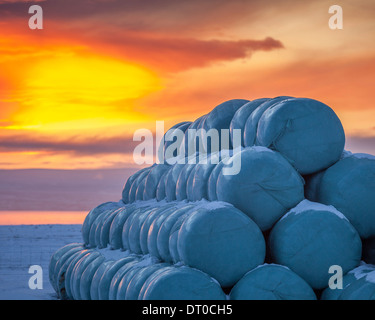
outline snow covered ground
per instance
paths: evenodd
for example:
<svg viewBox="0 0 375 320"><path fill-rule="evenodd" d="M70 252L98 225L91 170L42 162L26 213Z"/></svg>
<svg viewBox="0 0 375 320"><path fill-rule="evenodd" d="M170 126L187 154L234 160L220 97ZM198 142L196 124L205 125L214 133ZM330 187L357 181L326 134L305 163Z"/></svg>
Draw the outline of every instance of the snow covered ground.
<svg viewBox="0 0 375 320"><path fill-rule="evenodd" d="M48 279L48 266L51 255L58 249L66 244L77 242L82 242L81 225L49 225L4 225L0 226L0 300L45 300L58 299ZM31 276L28 272L31 265L38 265L42 267L43 273L43 289L30 289L28 284Z"/></svg>

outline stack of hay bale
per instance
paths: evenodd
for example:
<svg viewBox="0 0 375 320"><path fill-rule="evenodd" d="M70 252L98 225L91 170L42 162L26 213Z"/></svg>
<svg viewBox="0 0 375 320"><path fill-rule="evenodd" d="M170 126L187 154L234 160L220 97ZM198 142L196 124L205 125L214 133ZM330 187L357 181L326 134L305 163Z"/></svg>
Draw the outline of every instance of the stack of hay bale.
<svg viewBox="0 0 375 320"><path fill-rule="evenodd" d="M375 299L375 243L375 157L367 154L352 154L344 150L345 136L341 122L331 108L316 100L283 96L271 99L243 100L238 99L226 101L195 121L177 124L168 131L171 137L177 130L185 136L176 147L176 140L166 139L159 148L159 158L168 160L137 171L126 181L121 201L104 203L90 211L82 226L83 243L64 246L52 256L50 264L50 280L59 297L66 299L204 299L210 300L233 299ZM201 134L213 129L221 133L218 148L214 148ZM339 276L332 285L333 269L343 276L341 289ZM177 151L172 158L166 151L173 143ZM225 173L236 164L241 164L235 174ZM198 135L190 135L193 129L198 130ZM229 140L225 147L226 132Z"/></svg>

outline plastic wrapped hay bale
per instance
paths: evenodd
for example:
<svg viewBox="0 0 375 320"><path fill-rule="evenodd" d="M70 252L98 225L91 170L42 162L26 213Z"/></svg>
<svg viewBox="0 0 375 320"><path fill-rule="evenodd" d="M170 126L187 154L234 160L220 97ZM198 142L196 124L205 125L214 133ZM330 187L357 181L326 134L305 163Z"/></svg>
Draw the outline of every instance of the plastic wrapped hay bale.
<svg viewBox="0 0 375 320"><path fill-rule="evenodd" d="M88 244L92 247L100 246L100 242L101 230L104 223L106 219L119 209L120 208L116 206L105 210L99 215L96 218L92 223L89 233L89 240Z"/></svg>
<svg viewBox="0 0 375 320"><path fill-rule="evenodd" d="M219 175L216 186L217 200L229 202L246 214L259 226L262 231L270 229L274 223L290 209L299 203L304 197L303 179L294 169L287 160L278 153L263 147L251 147L243 150L235 154L230 160L233 165L241 166L238 174L229 174L225 175L224 169L229 165L223 167Z"/></svg>
<svg viewBox="0 0 375 320"><path fill-rule="evenodd" d="M83 249L83 245L79 243L74 243L63 246L59 249L51 256L49 264L49 280L52 286L55 290L57 292L58 292L58 288L57 283L58 280L57 275L61 266L65 261L65 259L68 259L70 254L71 255L78 251L82 251Z"/></svg>
<svg viewBox="0 0 375 320"><path fill-rule="evenodd" d="M164 212L169 208L173 207L174 204L166 204L159 207L154 208L147 217L143 223L140 230L140 243L141 249L143 254L147 254L149 253L148 244L148 234L150 230L151 226L155 219L157 219Z"/></svg>
<svg viewBox="0 0 375 320"><path fill-rule="evenodd" d="M186 181L186 197L188 201L198 201L204 198L207 199L208 197L207 191L208 189L208 179L213 168L219 163L220 157L220 152L216 152L211 154L206 155L202 155L198 158L198 162L193 166L191 170L188 174L188 178Z"/></svg>
<svg viewBox="0 0 375 320"><path fill-rule="evenodd" d="M343 290L342 294L339 296L339 300L375 300L375 271L373 271L359 279L353 282Z"/></svg>
<svg viewBox="0 0 375 320"><path fill-rule="evenodd" d="M125 289L125 294L121 297L124 297L126 301L127 300L137 300L141 289L148 277L149 277L156 271L164 267L168 266L168 264L166 263L156 263L144 267L137 271L131 278L128 285ZM121 294L117 296L120 298Z"/></svg>
<svg viewBox="0 0 375 320"><path fill-rule="evenodd" d="M85 244L89 244L89 240L90 230L92 225L97 218L102 214L109 209L115 209L120 208L120 204L117 202L107 202L98 206L90 211L86 216L83 223L82 228L82 232L83 240Z"/></svg>
<svg viewBox="0 0 375 320"><path fill-rule="evenodd" d="M98 291L99 299L102 300L109 300L109 294L111 283L113 278L120 269L124 266L128 265L128 264L133 262L137 263L137 258L129 256L118 260L116 261L107 268L103 274L100 280L98 287Z"/></svg>
<svg viewBox="0 0 375 320"><path fill-rule="evenodd" d="M144 194L146 182L147 176L145 178L141 180L136 188L135 194L134 197L134 201L140 201L144 200Z"/></svg>
<svg viewBox="0 0 375 320"><path fill-rule="evenodd" d="M141 169L136 172L128 178L123 189L122 195L122 199L125 204L129 203L129 197L130 189L132 184L139 175L144 171L148 169L149 168L145 168Z"/></svg>
<svg viewBox="0 0 375 320"><path fill-rule="evenodd" d="M209 155L202 163L198 163L194 171L194 174L192 178L191 199L193 201L198 201L204 199L209 199L208 192L208 181L213 170L217 165L220 161L220 153L218 152Z"/></svg>
<svg viewBox="0 0 375 320"><path fill-rule="evenodd" d="M342 269L344 274L358 266L361 258L361 240L358 233L342 213L338 211L333 207L311 202L305 199L297 206L291 210L281 219L276 224L271 231L269 239L269 244L271 256L274 262L288 267L304 279L313 289L321 289L328 286L328 282L330 277L329 268L334 265L339 265Z"/></svg>
<svg viewBox="0 0 375 320"><path fill-rule="evenodd" d="M140 235L143 224L152 211L156 209L151 207L144 210L146 211L140 212L134 217L131 222L131 225L129 226L128 235L129 250L134 253L136 253L141 254L142 252L140 241Z"/></svg>
<svg viewBox="0 0 375 320"><path fill-rule="evenodd" d="M197 169L199 164L198 163L194 165L187 178L186 183L186 197L187 201L194 201L193 192L193 185L194 181L195 173Z"/></svg>
<svg viewBox="0 0 375 320"><path fill-rule="evenodd" d="M207 196L209 201L216 201L218 200L216 192L217 185L217 181L220 173L223 167L230 163L230 157L233 156L233 150L227 150L230 152L225 152L221 151L220 154L221 161L215 166L211 172L207 182Z"/></svg>
<svg viewBox="0 0 375 320"><path fill-rule="evenodd" d="M269 107L263 114L259 121L257 131L256 144L270 148L279 152L290 161L293 166L302 174L310 174L327 168L339 160L344 149L345 141L345 136L343 127L339 119L333 110L328 106L316 100L305 98L295 98L281 101Z"/></svg>
<svg viewBox="0 0 375 320"><path fill-rule="evenodd" d="M56 291L60 299L64 300L68 299L67 290L66 288L68 284L66 280L70 278L66 276L68 271L69 266L70 266L73 261L77 261L84 256L87 252L87 250L78 250L78 251L71 253L70 251L67 258L61 266L60 268L55 270L56 278L57 282L56 283L57 287Z"/></svg>
<svg viewBox="0 0 375 320"><path fill-rule="evenodd" d="M121 266L112 277L109 288L108 296L108 300L116 300L117 292L118 294L119 285L123 276L130 270L136 266L140 263L140 260L136 259L132 260L130 260L126 263Z"/></svg>
<svg viewBox="0 0 375 320"><path fill-rule="evenodd" d="M245 147L244 142L244 131L247 119L254 110L265 101L269 100L269 98L260 98L262 99L257 99L246 103L239 108L234 115L231 121L230 128L230 133L231 137L232 145L234 145L233 141L234 139L233 133L235 129L240 130L241 130L241 146Z"/></svg>
<svg viewBox="0 0 375 320"><path fill-rule="evenodd" d="M97 251L93 251L82 257L76 264L73 269L70 280L71 289L72 297L75 300L82 300L81 293L81 285L82 275L86 268L97 259L101 258L101 254Z"/></svg>
<svg viewBox="0 0 375 320"><path fill-rule="evenodd" d="M356 229L362 238L375 237L375 161L375 157L370 155L354 154L344 158L326 170L321 180L318 195L318 201L328 205L332 205L345 215Z"/></svg>
<svg viewBox="0 0 375 320"><path fill-rule="evenodd" d="M99 246L100 238L100 234L102 223L103 225L103 220L105 220L113 211L113 209L109 209L111 210L107 210L96 219L92 225L90 230L89 239L89 246L92 248Z"/></svg>
<svg viewBox="0 0 375 320"><path fill-rule="evenodd" d="M157 164L150 170L145 180L145 186L143 196L143 200L148 200L155 199L156 197L157 186L158 186L160 180L164 173L170 169L170 165L161 164Z"/></svg>
<svg viewBox="0 0 375 320"><path fill-rule="evenodd" d="M55 271L56 265L61 258L63 256L69 251L75 248L83 248L82 244L78 243L72 243L64 246L58 249L51 257L49 263L49 280L52 286L55 288L55 277L54 279L55 274L54 269Z"/></svg>
<svg viewBox="0 0 375 320"><path fill-rule="evenodd" d="M129 283L129 280L132 275L137 271L143 267L140 266L141 262L130 262L119 269L112 279L109 291L109 300L124 300L125 298L126 290Z"/></svg>
<svg viewBox="0 0 375 320"><path fill-rule="evenodd" d="M152 281L147 286L147 288L140 293L139 299L146 300L225 300L226 297L220 286L217 282L201 271L186 267L174 267L170 268L165 268L164 271L153 277Z"/></svg>
<svg viewBox="0 0 375 320"><path fill-rule="evenodd" d="M170 254L171 260L174 263L179 263L181 260L179 253L177 243L178 245L178 238L181 227L187 218L192 214L193 210L189 210L177 218L170 230L168 242L168 249Z"/></svg>
<svg viewBox="0 0 375 320"><path fill-rule="evenodd" d="M73 280L72 280L74 273L74 271L79 262L82 259L89 256L91 253L95 252L94 250L90 249L88 250L83 250L77 254L74 254L74 258L70 261L69 265L66 269L64 277L65 285L64 299L74 299L73 292Z"/></svg>
<svg viewBox="0 0 375 320"><path fill-rule="evenodd" d="M102 263L96 271L92 279L90 289L90 294L91 300L99 300L99 285L101 278L103 275L115 262L114 260L107 260Z"/></svg>
<svg viewBox="0 0 375 320"><path fill-rule="evenodd" d="M305 181L305 198L313 202L319 202L318 199L318 194L320 186L321 180L326 170L327 169L325 169L318 172L312 174L306 175L303 176L303 177ZM340 160L353 154L350 151L344 150L341 156Z"/></svg>
<svg viewBox="0 0 375 320"><path fill-rule="evenodd" d="M163 138L160 143L158 150L158 159L160 163L168 163L170 162L167 162L173 160L171 159L177 156L177 154L168 155L166 154L169 149L173 144L173 150L179 151L180 146L178 143L182 143L182 141L177 141L177 139L176 135L178 135L177 130L180 130L180 133L184 134L187 129L192 123L193 122L187 121L183 122L181 122L173 126L169 129L166 132L163 137Z"/></svg>
<svg viewBox="0 0 375 320"><path fill-rule="evenodd" d="M264 262L265 254L265 242L262 233L256 224L248 217L240 211L227 203L217 202L204 202L196 210L192 210L184 221L178 233L177 244L177 248L180 259L185 264L191 267L199 269L213 277L225 288L234 284L249 270Z"/></svg>
<svg viewBox="0 0 375 320"><path fill-rule="evenodd" d="M180 217L186 214L195 208L195 205L188 204L176 210L168 215L160 226L160 227L157 233L157 249L158 253L163 261L173 262L169 246L169 240L171 235L171 231L174 225Z"/></svg>
<svg viewBox="0 0 375 320"><path fill-rule="evenodd" d="M168 216L178 209L177 205L172 207L168 207L161 211L159 215L155 217L155 218L151 224L149 229L148 232L147 241L147 245L148 251L151 255L160 259L161 257L159 253L157 243L157 239L160 227Z"/></svg>
<svg viewBox="0 0 375 320"><path fill-rule="evenodd" d="M230 299L233 300L316 300L316 296L312 288L299 276L288 268L284 266L273 264L266 264L256 268L245 274L232 289L230 293Z"/></svg>
<svg viewBox="0 0 375 320"><path fill-rule="evenodd" d="M128 203L132 203L136 201L137 195L137 190L139 186L147 177L147 176L151 170L156 164L153 164L155 165L146 168L141 172L133 182L130 188L129 193L128 199ZM141 194L143 199L143 192L139 192L138 198L141 198ZM144 189L144 184L143 186L143 191Z"/></svg>
<svg viewBox="0 0 375 320"><path fill-rule="evenodd" d="M139 300L143 300L143 297L150 284L156 277L165 272L168 270L175 268L174 266L170 265L166 266L162 266L156 270L150 275L145 279L144 283L141 288L137 299Z"/></svg>
<svg viewBox="0 0 375 320"><path fill-rule="evenodd" d="M215 107L207 116L204 120L201 126L205 131L207 133L211 129L218 130L219 138L219 150L215 150L217 151L221 150L222 144L221 130L224 129L229 131L231 122L237 110L250 100L238 99L233 99L224 102ZM208 141L201 136L204 149L207 153L211 153L210 145L208 147ZM233 147L229 134L228 136L228 148L226 149L231 149Z"/></svg>
<svg viewBox="0 0 375 320"><path fill-rule="evenodd" d="M334 288L327 287L323 292L321 296L321 300L338 300L346 288L356 281L367 275L369 273L375 271L375 266L370 264L366 264L364 263L349 272L342 278L341 288L336 288L336 286L334 286Z"/></svg>
<svg viewBox="0 0 375 320"><path fill-rule="evenodd" d="M74 256L80 253L85 250L82 246L78 246L72 248L59 258L55 265L55 267L50 271L49 276L50 282L60 298L62 298L62 290L64 290L65 282L64 276L67 268Z"/></svg>
<svg viewBox="0 0 375 320"><path fill-rule="evenodd" d="M92 280L97 270L100 266L105 260L104 256L100 255L90 263L88 265L81 274L80 287L79 287L81 299L84 300L91 300L91 294L90 292Z"/></svg>
<svg viewBox="0 0 375 320"><path fill-rule="evenodd" d="M160 207L156 206L158 203L154 202L154 203L144 210L136 211L133 214L129 219L129 222L126 227L124 226L122 237L124 246L127 245L129 250L135 253L148 253L148 247L146 252L144 252L144 244L143 242L147 243L147 238L145 238L145 232L148 238L149 229L151 226L151 222L150 217L155 217L164 213L171 205L161 205ZM127 237L127 242L125 238L125 237Z"/></svg>
<svg viewBox="0 0 375 320"><path fill-rule="evenodd" d="M112 249L122 249L129 250L128 244L128 240L125 240L126 249L124 245L123 234L125 229L126 236L124 235L125 238L127 238L129 233L129 229L134 218L134 212L137 211L137 212L144 211L148 209L152 209L156 202L157 201L143 201L127 205L125 208L125 211L119 211L118 215L114 219L111 225L110 232L110 242Z"/></svg>
<svg viewBox="0 0 375 320"><path fill-rule="evenodd" d="M117 213L112 222L110 227L109 234L109 243L111 247L111 249L118 249L122 248L122 232L123 226L127 219L129 217L133 210L135 210L136 206L135 204L131 204L133 205L128 205L124 207L117 211Z"/></svg>
<svg viewBox="0 0 375 320"><path fill-rule="evenodd" d="M265 111L270 107L275 104L279 102L287 99L291 99L293 97L285 96L280 96L267 100L258 106L248 117L245 124L243 136L244 140L244 147L251 147L255 145L259 120Z"/></svg>
<svg viewBox="0 0 375 320"><path fill-rule="evenodd" d="M185 131L185 133L183 141L180 146L179 151L179 156L183 158L185 157L189 157L200 151L203 147L200 141L200 138L198 134L198 130L201 129L202 122L204 121L207 115L203 115L190 124L190 125Z"/></svg>
<svg viewBox="0 0 375 320"><path fill-rule="evenodd" d="M152 204L150 204L146 206L141 206L134 210L130 215L126 221L123 226L121 237L122 237L122 248L126 250L130 250L129 236L130 230L133 224L133 221L138 219L141 215L141 217L145 215L147 216L148 213L153 209ZM138 242L137 244L132 244L137 247L141 244Z"/></svg>
<svg viewBox="0 0 375 320"><path fill-rule="evenodd" d="M166 185L166 179L170 170L172 169L172 166L169 166L169 169L165 171L161 177L157 186L156 193L156 200L159 201L166 199L166 189L165 191Z"/></svg>
<svg viewBox="0 0 375 320"><path fill-rule="evenodd" d="M100 228L100 232L99 236L100 236L98 248L105 248L110 242L110 228L114 219L117 215L123 208L123 207L120 208L113 211L104 219Z"/></svg>
<svg viewBox="0 0 375 320"><path fill-rule="evenodd" d="M199 160L199 156L195 153L194 155L188 158L178 177L176 185L176 198L179 202L180 201L187 199L187 182L190 174L193 169L195 168L196 164Z"/></svg>
<svg viewBox="0 0 375 320"><path fill-rule="evenodd" d="M166 200L168 201L172 201L176 200L176 186L179 175L184 167L186 165L184 164L180 164L176 163L168 172L166 178L165 188Z"/></svg>

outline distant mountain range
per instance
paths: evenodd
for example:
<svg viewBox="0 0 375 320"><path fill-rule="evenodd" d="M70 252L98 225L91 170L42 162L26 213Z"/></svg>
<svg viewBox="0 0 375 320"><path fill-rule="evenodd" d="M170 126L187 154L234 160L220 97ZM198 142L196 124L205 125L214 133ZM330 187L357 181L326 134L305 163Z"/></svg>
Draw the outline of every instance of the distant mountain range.
<svg viewBox="0 0 375 320"><path fill-rule="evenodd" d="M94 207L104 202L120 200L123 187L128 177L138 169L132 168L125 168L123 169L78 170L61 170L39 169L9 170L0 170L0 211L89 211Z"/></svg>

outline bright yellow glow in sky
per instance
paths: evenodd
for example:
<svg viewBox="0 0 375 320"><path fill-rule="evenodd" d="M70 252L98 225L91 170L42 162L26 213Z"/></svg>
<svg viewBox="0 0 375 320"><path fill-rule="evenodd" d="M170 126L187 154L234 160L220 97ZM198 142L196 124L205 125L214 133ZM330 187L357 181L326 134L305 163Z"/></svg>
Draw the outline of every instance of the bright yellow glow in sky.
<svg viewBox="0 0 375 320"><path fill-rule="evenodd" d="M137 113L131 110L132 101L160 88L159 80L153 73L143 68L124 62L104 57L90 56L75 56L66 57L57 57L41 61L31 67L26 74L21 90L23 94L18 93L21 98L20 102L23 107L19 112L14 114L12 119L18 128L23 126L27 128L34 126L41 127L45 125L62 123L68 121L94 119L116 119L122 116L128 121L137 120Z"/></svg>

